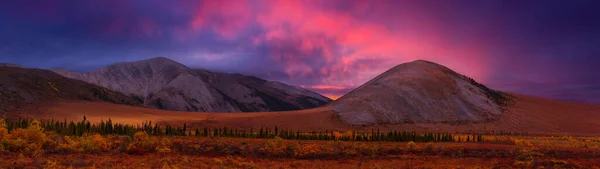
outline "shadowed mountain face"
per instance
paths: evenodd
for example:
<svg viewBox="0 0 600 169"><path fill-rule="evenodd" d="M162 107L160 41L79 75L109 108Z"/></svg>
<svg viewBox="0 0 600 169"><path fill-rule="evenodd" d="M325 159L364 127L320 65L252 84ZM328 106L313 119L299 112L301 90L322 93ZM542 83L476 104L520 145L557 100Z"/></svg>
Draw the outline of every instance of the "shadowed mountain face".
<svg viewBox="0 0 600 169"><path fill-rule="evenodd" d="M230 112L273 111L294 110L317 107L331 102L331 100L308 90L276 82L271 82L250 76L212 72L200 69L192 69L169 59L161 57L146 60L114 64L88 73L80 73L57 69L53 70L61 75L95 84L139 98L147 106L161 109L185 111L220 112Z"/></svg>
<svg viewBox="0 0 600 169"><path fill-rule="evenodd" d="M4 67L0 66L0 113L10 112L48 101L67 100L76 100L99 101L109 102L118 104L135 105L141 106L141 102L135 100L126 95L112 91L106 88L91 84L82 81L67 78L48 70L23 68L15 66L10 66Z"/></svg>
<svg viewBox="0 0 600 169"><path fill-rule="evenodd" d="M462 123L481 122L495 119L502 114L504 106L508 104L510 99L508 95L490 89L465 76L459 74L445 67L432 62L420 60L399 65L385 72L344 96L335 101L332 108L344 122L351 124L390 124L413 123Z"/></svg>
<svg viewBox="0 0 600 169"><path fill-rule="evenodd" d="M17 67L17 68L21 67L21 66L13 64L4 63L0 63L0 68L5 67Z"/></svg>

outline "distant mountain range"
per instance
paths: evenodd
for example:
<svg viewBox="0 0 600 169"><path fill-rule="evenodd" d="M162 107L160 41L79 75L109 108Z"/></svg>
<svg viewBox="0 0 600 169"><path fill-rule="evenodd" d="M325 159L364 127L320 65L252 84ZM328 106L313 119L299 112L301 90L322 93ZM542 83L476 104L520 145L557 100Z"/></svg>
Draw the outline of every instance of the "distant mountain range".
<svg viewBox="0 0 600 169"><path fill-rule="evenodd" d="M0 64L0 68L9 74L0 80L5 89L1 95L11 95L13 101L5 103L26 103L35 102L38 98L51 99L55 96L66 99L97 100L168 110L200 112L259 112L296 110L313 108L329 104L332 100L312 91L278 82L269 81L252 76L214 72L202 69L194 69L164 57L159 57L141 61L117 63L86 73L82 73L59 69L48 70L21 68L17 65ZM466 76L457 73L441 65L427 61L419 60L401 64L383 73L333 102L330 108L344 122L348 124L370 125L375 124L434 123L476 123L496 120L511 102L511 95L498 91L492 90ZM46 86L51 83L51 87Z"/></svg>
<svg viewBox="0 0 600 169"><path fill-rule="evenodd" d="M49 70L22 68L16 65L0 64L0 114L16 117L30 117L44 119L60 119L79 120L84 114L91 120L99 121L108 118L125 123L134 124L150 120L157 123L178 124L187 123L188 127L223 126L234 128L259 128L263 126L276 126L287 129L303 131L327 130L339 131L358 130L367 131L378 128L393 130L445 132L487 132L494 131L523 132L539 134L570 134L586 136L600 136L600 105L573 103L502 92L490 89L468 77L433 62L419 60L398 65L381 74L333 102L325 97L301 88L245 75L220 73L199 69L192 69L166 58L154 58L137 62L119 63L87 73L80 73L63 70ZM161 110L155 108L184 111L230 112L251 111L271 111L258 113L191 113ZM306 109L319 106L319 108L281 113L272 111L285 110ZM54 72L71 77L67 78Z"/></svg>
<svg viewBox="0 0 600 169"><path fill-rule="evenodd" d="M75 72L62 69L51 69L55 72L66 77L83 81L110 89L128 95L149 107L167 110L207 112L245 112L298 110L317 107L330 103L332 100L314 92L299 87L277 82L269 81L252 76L214 72L202 69L194 69L164 57L158 57L150 59L133 62L118 63L86 73Z"/></svg>

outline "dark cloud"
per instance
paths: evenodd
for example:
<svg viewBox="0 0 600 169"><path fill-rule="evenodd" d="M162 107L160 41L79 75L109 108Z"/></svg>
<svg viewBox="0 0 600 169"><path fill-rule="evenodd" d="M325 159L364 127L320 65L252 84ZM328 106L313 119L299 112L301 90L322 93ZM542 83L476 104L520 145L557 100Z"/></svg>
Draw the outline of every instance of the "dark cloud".
<svg viewBox="0 0 600 169"><path fill-rule="evenodd" d="M600 74L596 73L600 64L600 28L599 1L590 0L566 1L492 1L470 0L444 1L346 0L300 1L272 0L224 0L220 1L200 0L165 1L151 0L115 0L93 1L67 0L5 1L0 7L0 52L0 61L41 68L62 67L79 71L89 71L115 62L132 61L158 56L166 56L190 66L232 73L243 73L303 86L333 97L342 95L380 73L400 63L418 59L425 59L440 63L476 79L491 87L512 92L580 102L599 103Z"/></svg>

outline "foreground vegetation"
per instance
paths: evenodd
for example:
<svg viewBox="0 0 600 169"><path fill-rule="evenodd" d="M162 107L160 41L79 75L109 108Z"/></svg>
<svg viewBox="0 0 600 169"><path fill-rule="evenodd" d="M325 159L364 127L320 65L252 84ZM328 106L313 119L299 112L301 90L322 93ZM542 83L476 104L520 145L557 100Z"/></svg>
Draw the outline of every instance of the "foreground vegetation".
<svg viewBox="0 0 600 169"><path fill-rule="evenodd" d="M343 137L352 136L353 132L326 134L307 134L306 138L320 138L324 140L283 139L280 135L280 131L260 131L252 137L242 138L244 132L232 130L221 130L234 132L205 132L210 134L206 135L200 130L187 131L185 127L172 129L186 134L168 136L165 128L162 134L151 135L145 127L132 127L133 134L129 135L108 134L101 131L79 133L77 124L68 126L73 126L69 132L75 134L71 135L58 134L67 131L61 127L53 129L47 124L32 120L21 121L19 123L0 121L0 162L0 168L67 168L71 167L98 168L271 168L322 168L441 168L467 167L516 168L540 167L561 168L592 168L600 165L600 138L507 136L479 135L446 135L449 139L433 139L437 142L398 142L379 138L386 138L375 132L366 135L367 141L344 141ZM443 138L445 134L415 134L409 136L420 136L424 138ZM102 130L102 126L97 128L84 121L85 130ZM273 138L260 138L261 133ZM387 138L394 136L393 131ZM403 134L396 134L399 138Z"/></svg>

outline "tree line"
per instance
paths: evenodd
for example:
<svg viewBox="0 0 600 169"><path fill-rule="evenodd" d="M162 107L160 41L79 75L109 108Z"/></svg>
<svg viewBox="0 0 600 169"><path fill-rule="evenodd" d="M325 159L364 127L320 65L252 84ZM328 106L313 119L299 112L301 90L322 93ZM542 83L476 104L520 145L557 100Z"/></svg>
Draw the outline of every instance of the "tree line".
<svg viewBox="0 0 600 169"><path fill-rule="evenodd" d="M115 123L110 119L96 123L92 123L84 116L82 121L53 120L46 120L40 121L28 119L5 120L6 126L9 132L18 128L26 128L34 122L39 124L45 131L51 131L61 135L76 136L81 136L87 133L97 133L103 135L133 135L137 132L142 131L154 136L179 136L202 137L220 137L243 138L271 138L278 137L291 140L336 140L345 141L406 142L410 141L419 142L453 142L457 141L464 142L483 142L483 136L479 134L466 135L466 137L456 137L452 134L448 133L421 133L405 131L392 131L382 132L378 129L374 129L369 132L350 131L342 133L327 130L318 132L317 131L305 132L280 129L276 126L272 128L266 127L262 127L259 129L236 129L224 127L207 127L191 129L185 124L181 127L176 127L168 124L163 126L156 123L149 122L145 122L140 125L135 125Z"/></svg>

